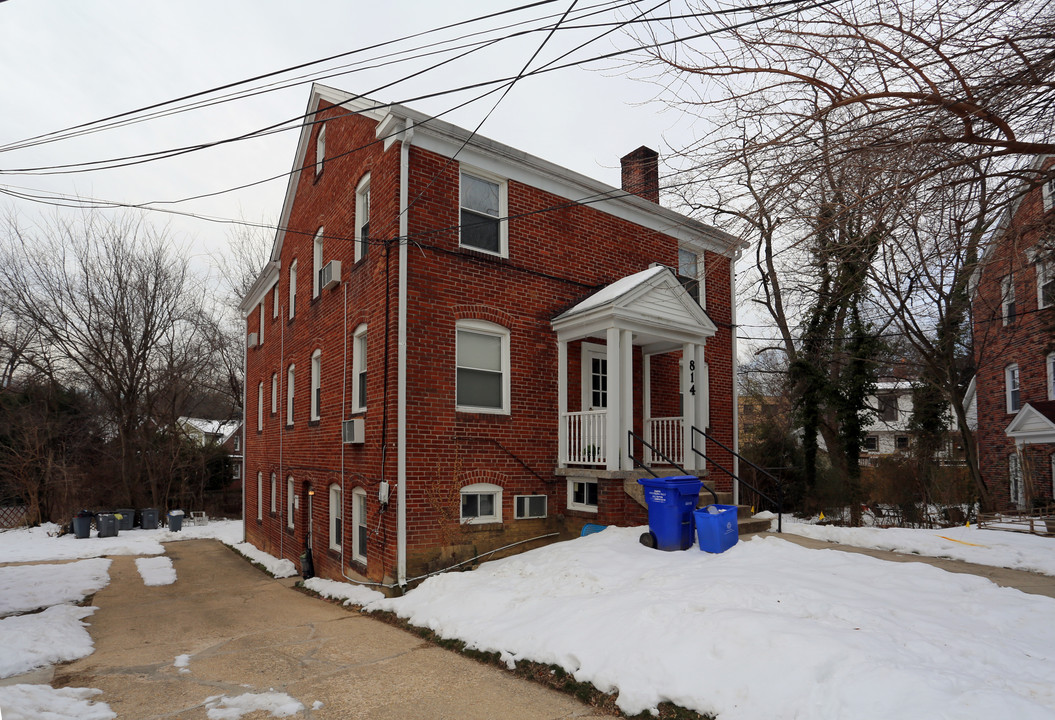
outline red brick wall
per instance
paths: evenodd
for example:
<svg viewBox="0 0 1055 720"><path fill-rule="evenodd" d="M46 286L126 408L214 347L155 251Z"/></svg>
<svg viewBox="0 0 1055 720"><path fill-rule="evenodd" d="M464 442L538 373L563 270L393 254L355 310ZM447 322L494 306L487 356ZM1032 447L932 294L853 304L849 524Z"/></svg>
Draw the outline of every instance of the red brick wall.
<svg viewBox="0 0 1055 720"><path fill-rule="evenodd" d="M1015 452L1014 442L1004 432L1015 416L1008 412L1005 396L1005 369L1014 363L1019 366L1021 404L1048 399L1046 357L1053 348L1051 330L1055 312L1050 309L1039 310L1037 296L1037 266L1031 259L1039 241L1054 226L1053 212L1044 213L1040 188L1024 196L1007 230L996 247L986 257L973 303L978 415L977 437L981 473L997 508L1013 507L1009 479L1009 456ZM1055 445L1028 445L1027 460L1032 477L1034 497L1051 500L1052 496L1051 458ZM1001 318L1002 280L1013 272L1018 317L1006 326Z"/></svg>
<svg viewBox="0 0 1055 720"><path fill-rule="evenodd" d="M587 206L548 210L568 201L510 180L507 259L458 248L458 163L412 145L410 155L407 350L407 501L409 574L427 570L501 546L552 532L567 534L584 521L629 524L645 523L645 512L624 494L621 482L602 483L599 514L566 511L566 480L555 475L557 456L557 346L550 320L593 290L657 262L676 265L677 241ZM256 524L256 489L246 494L247 537L270 553L296 559L306 543L306 497L302 497L294 532L285 530L285 477L293 474L299 493L314 489L315 572L336 578L341 574L340 555L328 551L328 485L341 482L343 457L347 566L351 556L351 492L356 486L367 489L370 537L367 567L350 566L376 580L396 574L396 387L398 246L377 243L359 265L353 263L355 187L365 172L371 171L371 235L385 240L398 234L399 143L384 152L374 140L374 122L357 116L327 123L327 165L317 181L312 167L301 175L282 252L279 288L282 313L273 321L270 294L265 303L265 343L247 354L247 476L265 472L265 521ZM487 320L510 330L511 412L507 415L455 411L455 324L462 319ZM720 328L705 350L711 373L711 427L732 441L729 259L707 254L708 311ZM360 323L368 323L368 404L364 445L341 444L342 388L345 342ZM503 488L502 524L477 527L460 525L458 488L480 481ZM318 226L325 226L325 259L342 261L342 283L311 300L312 239ZM677 356L673 354L653 362L653 407L677 415ZM288 363L296 362L295 423L286 429L284 391L276 415L270 414L270 376L278 371L283 390ZM321 420L308 422L311 353L322 350L323 374ZM545 520L514 520L515 495L546 494L549 517ZM569 347L569 407L576 410L580 403L579 345ZM288 264L298 258L297 317L287 320ZM636 429L640 434L641 355L634 349ZM265 429L256 433L256 385L265 382ZM278 516L268 514L270 472L279 473ZM379 481L392 483L392 503L382 512L376 499ZM256 310L246 319L249 331L257 330ZM306 164L314 164L314 132ZM319 116L331 117L339 111L324 108ZM673 391L655 388L672 379Z"/></svg>

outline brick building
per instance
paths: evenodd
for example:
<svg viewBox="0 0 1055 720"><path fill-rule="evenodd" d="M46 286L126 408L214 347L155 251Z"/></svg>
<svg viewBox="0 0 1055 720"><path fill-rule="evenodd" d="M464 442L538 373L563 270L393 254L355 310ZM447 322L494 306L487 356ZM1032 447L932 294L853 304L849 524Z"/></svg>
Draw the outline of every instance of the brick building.
<svg viewBox="0 0 1055 720"><path fill-rule="evenodd" d="M623 158L623 191L404 107L383 105L317 84L311 93L271 259L240 306L247 324L244 464L246 540L274 555L296 560L309 546L318 575L402 585L420 576L507 546L519 551L578 532L584 523L635 524L646 522L632 459L658 465L665 462L627 433L631 430L687 469L706 463L691 451L693 427L706 428L728 447L735 447L733 261L740 248L733 236L659 206L658 156L644 147ZM733 468L730 457L711 457Z"/></svg>
<svg viewBox="0 0 1055 720"><path fill-rule="evenodd" d="M1050 179L1022 195L1011 208L987 250L973 288L974 336L976 366L977 438L981 473L997 508L1023 509L1051 502L1055 444L1055 347L1052 342L1055 317L1055 241L1055 179ZM1052 169L1055 158L1039 158L1033 170Z"/></svg>

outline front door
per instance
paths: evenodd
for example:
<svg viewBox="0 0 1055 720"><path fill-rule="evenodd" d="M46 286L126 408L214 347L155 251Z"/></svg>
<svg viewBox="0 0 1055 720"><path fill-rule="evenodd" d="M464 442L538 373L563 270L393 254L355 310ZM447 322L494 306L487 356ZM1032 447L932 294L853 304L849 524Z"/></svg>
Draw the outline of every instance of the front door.
<svg viewBox="0 0 1055 720"><path fill-rule="evenodd" d="M608 405L607 398L608 388L606 347L602 346L584 343L583 348L582 377L583 382L582 393L582 406L584 410L601 410L606 409Z"/></svg>

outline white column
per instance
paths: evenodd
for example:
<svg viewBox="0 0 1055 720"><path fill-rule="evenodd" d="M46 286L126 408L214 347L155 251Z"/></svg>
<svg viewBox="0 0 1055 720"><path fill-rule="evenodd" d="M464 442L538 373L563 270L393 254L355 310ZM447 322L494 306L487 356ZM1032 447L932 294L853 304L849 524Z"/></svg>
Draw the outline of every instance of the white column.
<svg viewBox="0 0 1055 720"><path fill-rule="evenodd" d="M567 419L568 399L567 395L568 383L567 341L558 340L557 344L558 356L558 432L559 436L558 443L559 450L558 459L558 467L566 467L568 439Z"/></svg>
<svg viewBox="0 0 1055 720"><path fill-rule="evenodd" d="M642 435L646 442L652 443L651 428L650 424L651 414L651 396L650 387L651 383L650 374L651 355L643 353L642 360L642 398L643 431ZM651 464L651 451L645 446L642 452L642 461L646 464Z"/></svg>
<svg viewBox="0 0 1055 720"><path fill-rule="evenodd" d="M705 361L705 346L701 344L696 346L694 381L696 392L694 399L695 403L695 426L707 432L709 425L709 378L708 367ZM693 433L693 440L700 452L706 452L706 441L703 436ZM693 453L696 460L697 469L706 469L703 459Z"/></svg>
<svg viewBox="0 0 1055 720"><path fill-rule="evenodd" d="M619 386L622 379L621 367L622 363L622 354L620 349L621 331L613 327L608 329L606 334L607 348L607 379L608 383L606 429L606 454L607 458L606 469L611 470L620 470L621 443L620 434L622 425L621 420L621 406L622 392Z"/></svg>
<svg viewBox="0 0 1055 720"><path fill-rule="evenodd" d="M629 431L633 429L634 406L633 401L633 342L632 331L624 329L621 333L621 342L620 346L621 356L620 367L621 371L620 384L621 403L620 444L620 468L629 469L633 466L629 459L629 455L633 448L629 444Z"/></svg>
<svg viewBox="0 0 1055 720"><path fill-rule="evenodd" d="M696 421L696 406L695 397L692 393L694 376L693 363L696 357L696 345L692 343L685 343L682 350L681 375L681 385L683 414L682 422L684 457L684 468L691 471L696 469L696 459L695 454L691 452L691 429Z"/></svg>

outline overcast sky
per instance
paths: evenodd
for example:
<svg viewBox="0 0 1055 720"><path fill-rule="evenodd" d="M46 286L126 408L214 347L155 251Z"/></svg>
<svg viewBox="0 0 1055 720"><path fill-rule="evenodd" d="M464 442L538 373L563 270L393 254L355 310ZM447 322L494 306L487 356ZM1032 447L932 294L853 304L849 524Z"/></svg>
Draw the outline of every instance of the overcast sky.
<svg viewBox="0 0 1055 720"><path fill-rule="evenodd" d="M288 121L304 113L311 80L438 115L482 91L412 101L415 96L517 74L546 37L546 30L507 40L409 80L398 82L452 53L400 62L380 55L394 50L419 55L421 46L483 30L491 32L462 42L494 37L556 21L571 3L565 0L376 49L368 46L523 4L514 0L495 2L392 0L385 2L243 0L156 2L137 0L10 0L0 3L0 75L3 79L4 112L0 114L0 191L59 193L129 204L148 204L225 220L274 221L279 213L286 177L203 200L170 204L179 199L221 191L290 172L297 136L296 130L116 169L70 174L18 174L12 170L110 159L221 140ZM657 86L632 80L609 61L525 78L516 85L480 129L482 134L613 185L619 185L618 157L644 144L661 151L688 142L698 130L686 117L649 102L658 92ZM206 108L17 150L3 148L21 141L295 65L359 49L360 54L270 79L292 86ZM150 220L165 225L199 256L224 245L231 225L153 212ZM604 30L600 27L556 34L530 67L537 68ZM443 119L471 129L488 114L499 93L447 114ZM639 11L593 0L576 3L575 14L605 8L588 22L620 20ZM570 56L582 59L629 47L632 40L618 31ZM32 222L49 206L0 196L0 207ZM338 65L366 61L348 74L332 76ZM531 23L499 32L496 27L526 21Z"/></svg>

